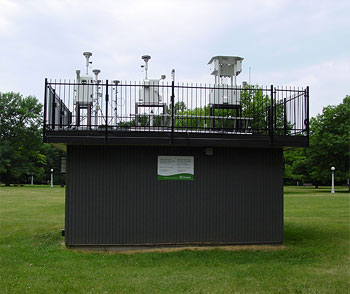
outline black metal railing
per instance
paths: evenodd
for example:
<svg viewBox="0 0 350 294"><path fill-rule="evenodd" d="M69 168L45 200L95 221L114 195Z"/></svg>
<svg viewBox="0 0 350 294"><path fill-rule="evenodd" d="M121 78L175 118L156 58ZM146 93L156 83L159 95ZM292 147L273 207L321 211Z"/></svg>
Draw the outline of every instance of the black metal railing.
<svg viewBox="0 0 350 294"><path fill-rule="evenodd" d="M82 130L106 132L131 132L135 131L150 132L168 132L172 134L179 132L197 133L263 135L269 136L272 143L274 136L308 136L309 106L309 90L300 88L244 86L235 87L223 86L214 86L203 84L179 84L155 81L132 82L106 81L83 83L77 83L73 81L49 81L45 80L44 135L48 131L65 131Z"/></svg>

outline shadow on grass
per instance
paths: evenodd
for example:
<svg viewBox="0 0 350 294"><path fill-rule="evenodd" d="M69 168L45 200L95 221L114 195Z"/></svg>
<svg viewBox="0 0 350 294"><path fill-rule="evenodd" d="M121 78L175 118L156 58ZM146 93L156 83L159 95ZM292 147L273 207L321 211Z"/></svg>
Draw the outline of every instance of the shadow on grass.
<svg viewBox="0 0 350 294"><path fill-rule="evenodd" d="M295 246L298 246L302 244L308 243L312 246L316 246L321 244L325 245L326 244L333 244L337 242L335 238L335 234L334 230L330 230L325 227L316 228L315 226L304 224L296 224L286 223L284 227L284 244L286 245L291 244Z"/></svg>

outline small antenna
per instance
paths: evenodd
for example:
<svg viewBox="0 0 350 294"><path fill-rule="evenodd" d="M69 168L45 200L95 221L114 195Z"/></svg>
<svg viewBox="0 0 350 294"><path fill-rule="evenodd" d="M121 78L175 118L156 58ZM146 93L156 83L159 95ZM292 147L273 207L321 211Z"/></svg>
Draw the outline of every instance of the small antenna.
<svg viewBox="0 0 350 294"><path fill-rule="evenodd" d="M88 70L89 64L93 63L89 61L89 59L92 55L92 53L90 52L84 52L83 55L85 56L86 60L86 75L88 75Z"/></svg>
<svg viewBox="0 0 350 294"><path fill-rule="evenodd" d="M145 77L146 81L148 79L147 75L148 67L148 62L151 58L151 56L147 55L143 55L142 58L144 60L145 64L144 69L145 67Z"/></svg>

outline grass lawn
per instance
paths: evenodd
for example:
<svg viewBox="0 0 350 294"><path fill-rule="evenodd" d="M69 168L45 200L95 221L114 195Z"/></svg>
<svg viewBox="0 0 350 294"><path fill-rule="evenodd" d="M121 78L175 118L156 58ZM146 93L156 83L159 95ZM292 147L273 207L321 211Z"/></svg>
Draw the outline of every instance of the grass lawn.
<svg viewBox="0 0 350 294"><path fill-rule="evenodd" d="M345 187L336 189L336 194L329 194L330 188L322 187L318 189L311 187L285 187L285 245L275 250L243 250L227 251L223 250L197 251L184 250L175 252L159 253L114 254L77 252L64 248L60 231L64 226L64 188L29 187L0 187L0 293L199 293L338 293L345 294L350 292L350 196Z"/></svg>

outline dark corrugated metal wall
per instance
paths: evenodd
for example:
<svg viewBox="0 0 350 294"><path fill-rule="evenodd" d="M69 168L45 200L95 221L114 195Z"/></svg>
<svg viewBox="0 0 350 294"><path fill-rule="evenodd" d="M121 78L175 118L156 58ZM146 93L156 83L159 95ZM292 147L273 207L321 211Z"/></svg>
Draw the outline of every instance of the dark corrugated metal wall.
<svg viewBox="0 0 350 294"><path fill-rule="evenodd" d="M100 146L68 146L67 159L66 222L66 245L138 245L143 244L248 243L268 243L281 242L283 238L283 184L282 149L215 148L212 156L205 155L204 148L194 147ZM193 155L195 159L195 181L157 181L157 159L158 155Z"/></svg>

